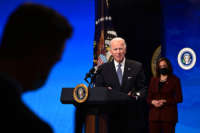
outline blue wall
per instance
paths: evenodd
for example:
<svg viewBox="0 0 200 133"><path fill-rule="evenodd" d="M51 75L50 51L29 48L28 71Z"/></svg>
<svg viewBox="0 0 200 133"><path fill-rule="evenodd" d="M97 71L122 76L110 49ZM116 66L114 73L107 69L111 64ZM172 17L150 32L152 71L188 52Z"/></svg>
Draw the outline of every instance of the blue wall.
<svg viewBox="0 0 200 133"><path fill-rule="evenodd" d="M200 133L200 97L199 99L200 93L200 36L200 0L162 0L162 6L164 18L165 34L165 43L164 47L166 51L166 55L170 60L174 69L175 74L181 79L183 94L183 103L179 105L179 121L176 131L179 133ZM179 66L177 58L180 50L187 47L193 49L196 54L196 64L192 69L188 70L183 69Z"/></svg>
<svg viewBox="0 0 200 133"><path fill-rule="evenodd" d="M29 2L35 2L43 4L48 6L56 10L68 19L74 29L73 37L68 41L67 40L67 45L61 61L54 67L45 85L39 90L33 92L29 92L23 95L24 102L39 116L50 124L55 132L56 133L74 133L74 113L75 109L73 105L65 105L61 104L60 100L60 96L62 87L74 87L80 83L85 83L83 79L84 79L85 73L92 67L93 55L93 50L94 28L94 0L52 0L54 1L44 0L0 0L0 38L2 35L2 31L5 24L8 16L20 3L28 1Z"/></svg>

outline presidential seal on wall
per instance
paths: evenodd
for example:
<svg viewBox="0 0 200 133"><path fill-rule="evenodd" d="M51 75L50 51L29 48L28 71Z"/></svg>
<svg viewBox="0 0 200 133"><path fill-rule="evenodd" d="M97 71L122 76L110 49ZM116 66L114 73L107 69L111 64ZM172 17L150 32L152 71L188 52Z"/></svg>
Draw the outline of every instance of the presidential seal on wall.
<svg viewBox="0 0 200 133"><path fill-rule="evenodd" d="M80 84L76 86L73 91L73 97L76 102L81 103L85 102L87 100L88 96L88 87L87 86L83 84Z"/></svg>
<svg viewBox="0 0 200 133"><path fill-rule="evenodd" d="M181 50L180 51L178 55L178 58L177 58L179 66L183 69L185 70L189 70L189 69L193 68L196 62L196 55L193 49L189 48L184 48Z"/></svg>

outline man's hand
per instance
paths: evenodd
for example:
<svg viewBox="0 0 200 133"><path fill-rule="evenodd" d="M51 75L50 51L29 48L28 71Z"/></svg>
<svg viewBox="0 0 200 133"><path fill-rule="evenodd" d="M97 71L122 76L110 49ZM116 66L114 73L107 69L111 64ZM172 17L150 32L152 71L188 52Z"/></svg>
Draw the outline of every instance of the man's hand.
<svg viewBox="0 0 200 133"><path fill-rule="evenodd" d="M132 94L130 90L128 93L128 96L132 96L130 95Z"/></svg>
<svg viewBox="0 0 200 133"><path fill-rule="evenodd" d="M139 97L139 95L133 95L133 94L130 90L128 93L128 96L135 98L137 100Z"/></svg>
<svg viewBox="0 0 200 133"><path fill-rule="evenodd" d="M112 87L111 88L110 86L106 88L110 91L112 90Z"/></svg>

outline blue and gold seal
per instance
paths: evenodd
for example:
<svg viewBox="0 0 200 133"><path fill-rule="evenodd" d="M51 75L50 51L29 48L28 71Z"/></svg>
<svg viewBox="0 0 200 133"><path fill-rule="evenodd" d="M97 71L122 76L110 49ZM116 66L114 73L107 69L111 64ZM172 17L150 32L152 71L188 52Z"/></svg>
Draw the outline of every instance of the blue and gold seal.
<svg viewBox="0 0 200 133"><path fill-rule="evenodd" d="M85 102L87 100L88 96L88 87L87 86L83 84L80 84L76 86L73 91L73 97L76 102L81 103Z"/></svg>
<svg viewBox="0 0 200 133"><path fill-rule="evenodd" d="M196 62L196 55L195 51L191 48L187 48L189 47L185 48L184 48L179 51L178 58L177 58L179 66L183 69L185 70L189 70L193 68L195 66Z"/></svg>

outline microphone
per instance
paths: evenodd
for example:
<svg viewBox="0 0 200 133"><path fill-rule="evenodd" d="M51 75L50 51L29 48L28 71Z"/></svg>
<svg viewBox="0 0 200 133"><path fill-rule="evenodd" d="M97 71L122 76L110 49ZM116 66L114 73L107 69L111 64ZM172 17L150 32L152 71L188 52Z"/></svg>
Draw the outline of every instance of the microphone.
<svg viewBox="0 0 200 133"><path fill-rule="evenodd" d="M92 85L95 81L96 76L101 72L101 68L99 66L98 69L95 65L95 67L93 67L88 71L90 72L86 73L84 80L89 84L91 84L92 82ZM91 80L89 83L88 78L92 79Z"/></svg>
<svg viewBox="0 0 200 133"><path fill-rule="evenodd" d="M90 69L88 73L87 72L84 79L89 85L89 81L86 79L91 78L92 78L95 73L95 68L94 67Z"/></svg>
<svg viewBox="0 0 200 133"><path fill-rule="evenodd" d="M95 75L99 75L97 74L101 73L102 69L102 67L99 67L95 69L96 71L95 70Z"/></svg>
<svg viewBox="0 0 200 133"><path fill-rule="evenodd" d="M96 70L94 66L93 68L91 68L89 72L90 74L94 74Z"/></svg>

